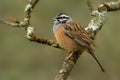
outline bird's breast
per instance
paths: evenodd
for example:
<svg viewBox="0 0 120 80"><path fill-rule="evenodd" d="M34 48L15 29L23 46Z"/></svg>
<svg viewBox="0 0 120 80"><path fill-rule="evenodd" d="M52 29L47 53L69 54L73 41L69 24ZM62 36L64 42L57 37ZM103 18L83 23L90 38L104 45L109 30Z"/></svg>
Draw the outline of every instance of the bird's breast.
<svg viewBox="0 0 120 80"><path fill-rule="evenodd" d="M69 51L76 51L80 49L80 46L73 40L64 33L64 27L59 27L59 29L55 32L55 36L57 41L60 45L60 46Z"/></svg>

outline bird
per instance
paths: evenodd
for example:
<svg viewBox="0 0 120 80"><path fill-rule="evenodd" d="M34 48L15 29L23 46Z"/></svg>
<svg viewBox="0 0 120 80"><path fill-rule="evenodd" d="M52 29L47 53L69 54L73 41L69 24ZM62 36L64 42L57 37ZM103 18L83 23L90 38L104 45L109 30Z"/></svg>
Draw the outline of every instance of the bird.
<svg viewBox="0 0 120 80"><path fill-rule="evenodd" d="M71 18L68 14L64 13L62 13L58 14L54 19L53 30L53 32L57 41L61 47L70 52L70 57L69 55L68 60L74 53L75 52L80 50L83 49L92 56L99 66L101 68L102 72L106 72L105 71L103 67L95 55L95 51L93 50L92 46L97 46L95 45L94 36L87 32L80 24L80 23Z"/></svg>

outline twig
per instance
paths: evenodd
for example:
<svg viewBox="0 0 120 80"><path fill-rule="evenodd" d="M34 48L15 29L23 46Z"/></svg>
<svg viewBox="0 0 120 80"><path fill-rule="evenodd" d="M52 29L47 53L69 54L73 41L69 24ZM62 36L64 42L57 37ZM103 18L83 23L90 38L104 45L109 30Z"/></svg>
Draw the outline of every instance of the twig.
<svg viewBox="0 0 120 80"><path fill-rule="evenodd" d="M24 22L27 24L25 25L30 25L30 23L31 13L33 9L38 2L40 0L29 0L29 3L26 5L25 10L25 15Z"/></svg>
<svg viewBox="0 0 120 80"><path fill-rule="evenodd" d="M15 27L19 25L17 23L13 23L8 21L1 18L0 20L1 22L10 26Z"/></svg>

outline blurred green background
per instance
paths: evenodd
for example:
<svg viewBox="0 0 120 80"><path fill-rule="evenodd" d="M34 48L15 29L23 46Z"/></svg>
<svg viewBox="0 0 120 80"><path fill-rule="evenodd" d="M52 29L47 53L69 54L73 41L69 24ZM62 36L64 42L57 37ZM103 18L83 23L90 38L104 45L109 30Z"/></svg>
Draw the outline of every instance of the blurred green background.
<svg viewBox="0 0 120 80"><path fill-rule="evenodd" d="M0 22L0 80L53 80L55 76L58 72L61 67L62 62L67 54L67 51L61 50L48 46L31 42L24 38L25 34L25 33L24 29L20 28L14 28L4 24ZM106 71L105 73L102 73L98 66L90 56L85 52L80 58L71 73L68 79L69 80L120 80L120 11L115 11L117 12L109 12L106 19L106 22L102 29L98 34L96 37L96 43L97 47L93 49L95 49L96 54L103 65ZM35 27L35 31L36 35L42 37L46 39L51 39L55 40L54 36L52 31L53 21L52 19L59 13L64 12L70 15L74 19L79 21L82 25L86 27L92 18L88 9L86 3L87 0L40 0L39 2L33 11L31 20L31 24ZM0 17L1 17L7 20L8 16L13 16L21 20L22 20L24 16L24 8L29 0L0 0ZM111 1L112 0L92 0L94 6L96 9L98 5L103 2ZM112 1L117 1L118 0L114 0Z"/></svg>

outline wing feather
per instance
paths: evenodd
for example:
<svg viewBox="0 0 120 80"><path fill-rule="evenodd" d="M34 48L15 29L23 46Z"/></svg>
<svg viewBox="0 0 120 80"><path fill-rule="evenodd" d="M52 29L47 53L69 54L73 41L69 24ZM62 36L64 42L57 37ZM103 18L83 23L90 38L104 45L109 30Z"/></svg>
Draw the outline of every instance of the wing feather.
<svg viewBox="0 0 120 80"><path fill-rule="evenodd" d="M91 43L92 45L96 45L94 43L94 39L92 35L91 36L88 32L87 33L84 29L79 23L75 22L68 22L70 23L66 23L64 26L64 30L65 28L64 32L67 36L74 40L75 42L81 46L88 47L90 47Z"/></svg>

